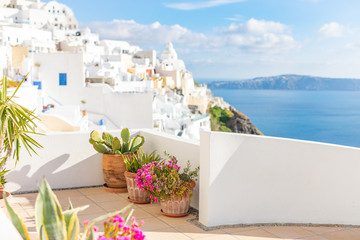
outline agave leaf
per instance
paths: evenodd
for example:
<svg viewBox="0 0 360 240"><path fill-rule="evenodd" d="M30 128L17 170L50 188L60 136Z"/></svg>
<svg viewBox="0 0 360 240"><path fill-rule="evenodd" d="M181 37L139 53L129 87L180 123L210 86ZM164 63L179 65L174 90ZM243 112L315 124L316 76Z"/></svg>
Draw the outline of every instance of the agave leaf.
<svg viewBox="0 0 360 240"><path fill-rule="evenodd" d="M64 216L66 225L67 235L67 240L76 240L78 236L80 231L80 227L79 220L77 215L79 211L82 211L89 207L88 205L85 206L76 208L72 208L69 210L63 212Z"/></svg>
<svg viewBox="0 0 360 240"><path fill-rule="evenodd" d="M90 233L88 237L87 236L87 240L96 240L95 233L92 227L90 230Z"/></svg>
<svg viewBox="0 0 360 240"><path fill-rule="evenodd" d="M92 144L96 142L91 138L89 138L89 143Z"/></svg>
<svg viewBox="0 0 360 240"><path fill-rule="evenodd" d="M114 137L112 141L112 149L114 152L119 151L121 147L121 143L118 137Z"/></svg>
<svg viewBox="0 0 360 240"><path fill-rule="evenodd" d="M122 129L121 133L121 137L124 143L128 143L130 138L130 133L128 128L123 128L125 129Z"/></svg>
<svg viewBox="0 0 360 240"><path fill-rule="evenodd" d="M66 225L64 216L62 212L61 207L56 197L46 180L44 179L41 186L39 190L39 194L41 197L43 202L42 207L42 224L44 227L44 232L47 238L50 239L62 240L66 240L67 236L66 231Z"/></svg>
<svg viewBox="0 0 360 240"><path fill-rule="evenodd" d="M5 192L3 194L3 198L4 198L7 210L9 214L11 220L13 224L17 230L20 234L23 239L24 240L30 240L30 238L27 230L23 222L22 221L12 208L8 202Z"/></svg>
<svg viewBox="0 0 360 240"><path fill-rule="evenodd" d="M96 142L103 142L103 138L102 140L100 133L96 130L93 130L90 134L90 138L91 138Z"/></svg>

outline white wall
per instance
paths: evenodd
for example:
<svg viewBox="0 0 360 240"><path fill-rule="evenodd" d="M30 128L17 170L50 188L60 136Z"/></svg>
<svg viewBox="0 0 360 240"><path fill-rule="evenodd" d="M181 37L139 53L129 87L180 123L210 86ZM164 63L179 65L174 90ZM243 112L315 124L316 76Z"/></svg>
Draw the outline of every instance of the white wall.
<svg viewBox="0 0 360 240"><path fill-rule="evenodd" d="M36 150L38 155L32 154L32 157L28 156L26 150L22 149L20 156L20 160L15 168L13 160L8 162L7 169L14 169L6 175L7 181L6 188L11 192L33 191L37 189L44 177L47 179L52 188L64 188L99 185L104 184L102 173L102 155L96 152L88 141L89 137L89 132L77 132L75 133L52 133L41 136L33 136L44 148Z"/></svg>
<svg viewBox="0 0 360 240"><path fill-rule="evenodd" d="M201 132L200 161L201 168L200 197L200 222L208 226L228 224L279 223L349 224L354 225L360 225L360 149L335 145L303 141L260 136L229 133L211 132Z"/></svg>
<svg viewBox="0 0 360 240"><path fill-rule="evenodd" d="M176 157L180 166L185 167L188 160L190 160L191 165L193 169L199 165L200 159L200 145L198 141L190 140L179 137L169 134L165 133L161 133L157 131L148 129L141 129L139 133L145 137L144 151L151 152L155 150L158 154L162 154L164 150L168 153ZM191 202L191 206L199 210L199 183L198 181L194 191L194 195Z"/></svg>
<svg viewBox="0 0 360 240"><path fill-rule="evenodd" d="M104 114L112 120L118 127L123 128L125 127L130 128L152 128L152 100L153 96L151 92L145 93L127 93L113 92L105 95L103 108L104 110Z"/></svg>
<svg viewBox="0 0 360 240"><path fill-rule="evenodd" d="M36 150L38 155L28 156L26 150L22 149L20 156L20 160L15 168L13 160L9 160L6 167L11 170L6 176L7 182L6 189L11 192L36 191L44 176L53 188L65 188L100 185L104 183L102 171L102 155L96 152L88 141L90 132L49 133L42 136L33 136L44 148ZM181 166L185 166L187 160L191 161L193 167L199 166L199 143L181 138L147 129L130 129L131 135L142 134L145 138L144 150L150 152L155 150L161 154L165 150L177 157ZM198 208L198 187L197 185L192 203L193 207ZM120 130L115 131L109 131L115 136L120 137Z"/></svg>

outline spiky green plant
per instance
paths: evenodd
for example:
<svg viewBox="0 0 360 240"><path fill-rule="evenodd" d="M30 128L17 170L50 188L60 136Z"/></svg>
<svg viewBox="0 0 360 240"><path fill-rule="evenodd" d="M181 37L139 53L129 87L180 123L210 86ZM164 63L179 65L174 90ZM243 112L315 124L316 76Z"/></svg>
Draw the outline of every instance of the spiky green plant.
<svg viewBox="0 0 360 240"><path fill-rule="evenodd" d="M123 214L128 211L131 206L131 204L119 211L118 211L103 215L94 219L87 224L82 232L80 232L80 228L79 219L77 213L88 208L88 205L76 208L73 208L71 201L68 210L63 211L55 194L54 194L46 180L44 179L39 189L39 193L36 200L35 207L35 218L37 231L39 240L96 240L93 228L94 224L98 222L102 222L116 215ZM5 202L11 221L24 240L30 240L28 232L24 224L19 216L15 212L8 202L4 193ZM125 219L126 223L129 220L133 211L132 209L127 215Z"/></svg>
<svg viewBox="0 0 360 240"><path fill-rule="evenodd" d="M8 97L8 87L9 81L5 76L0 82L0 177L4 179L4 175L9 171L4 168L9 157L13 156L16 164L19 159L19 155L21 147L23 145L31 157L31 153L36 153L34 147L39 148L43 147L28 134L37 134L35 131L36 125L34 121L36 118L34 112L14 102L13 100L17 92L27 76L21 81L12 94Z"/></svg>
<svg viewBox="0 0 360 240"><path fill-rule="evenodd" d="M163 159L159 156L161 155L156 154L156 150L151 153L146 153L142 151L137 155L135 155L132 157L124 156L124 161L128 172L137 173L138 169L142 168L143 165L153 162L159 162Z"/></svg>
<svg viewBox="0 0 360 240"><path fill-rule="evenodd" d="M127 127L121 130L121 138L115 137L111 133L103 132L101 135L96 129L90 133L90 137L89 142L93 145L94 149L100 153L118 155L128 154L137 152L139 148L143 145L145 141L144 137L140 135L130 138L130 133Z"/></svg>

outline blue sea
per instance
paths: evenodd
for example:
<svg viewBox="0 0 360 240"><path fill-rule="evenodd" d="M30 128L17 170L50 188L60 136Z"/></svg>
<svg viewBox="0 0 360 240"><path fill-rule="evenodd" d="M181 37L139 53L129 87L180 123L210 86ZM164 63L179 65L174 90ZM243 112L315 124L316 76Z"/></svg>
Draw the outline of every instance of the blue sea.
<svg viewBox="0 0 360 240"><path fill-rule="evenodd" d="M350 91L305 91L271 90L266 90L212 89L213 96L220 96L238 110L242 112L249 117L252 122L264 135L314 141L344 145L349 146L360 147L360 92Z"/></svg>

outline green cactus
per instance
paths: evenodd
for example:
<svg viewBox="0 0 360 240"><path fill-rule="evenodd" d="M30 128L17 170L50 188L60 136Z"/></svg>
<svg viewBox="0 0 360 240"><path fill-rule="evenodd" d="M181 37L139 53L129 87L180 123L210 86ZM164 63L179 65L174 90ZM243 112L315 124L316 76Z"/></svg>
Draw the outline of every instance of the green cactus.
<svg viewBox="0 0 360 240"><path fill-rule="evenodd" d="M124 128L121 132L121 138L115 137L109 133L105 132L101 134L96 130L92 131L90 135L89 143L92 144L95 150L100 153L107 154L121 155L123 154L136 153L139 149L145 142L145 138L140 135L130 138L130 133L128 128Z"/></svg>
<svg viewBox="0 0 360 240"><path fill-rule="evenodd" d="M128 129L129 128L124 128L121 132L121 137L124 143L130 142L129 141L130 137L130 133Z"/></svg>
<svg viewBox="0 0 360 240"><path fill-rule="evenodd" d="M109 152L108 148L104 145L100 143L96 143L96 141L93 145L94 149L100 153L103 153L108 154Z"/></svg>
<svg viewBox="0 0 360 240"><path fill-rule="evenodd" d="M114 137L116 138L113 138L112 145L112 149L115 153L115 151L120 151L121 147L121 143L118 137Z"/></svg>
<svg viewBox="0 0 360 240"><path fill-rule="evenodd" d="M105 132L103 132L102 137L104 141L104 143L105 143L107 147L112 148L112 142L114 137L109 133Z"/></svg>
<svg viewBox="0 0 360 240"><path fill-rule="evenodd" d="M96 130L95 130L90 133L90 137L93 141L98 142L102 142L103 140L101 137L100 133Z"/></svg>
<svg viewBox="0 0 360 240"><path fill-rule="evenodd" d="M132 139L130 146L130 152L134 153L144 144L145 138L143 137L144 136L138 135Z"/></svg>

